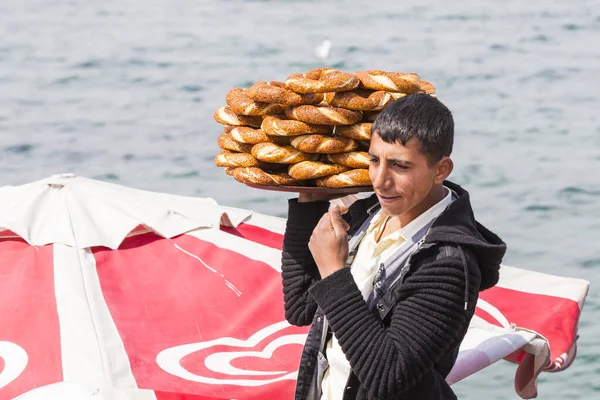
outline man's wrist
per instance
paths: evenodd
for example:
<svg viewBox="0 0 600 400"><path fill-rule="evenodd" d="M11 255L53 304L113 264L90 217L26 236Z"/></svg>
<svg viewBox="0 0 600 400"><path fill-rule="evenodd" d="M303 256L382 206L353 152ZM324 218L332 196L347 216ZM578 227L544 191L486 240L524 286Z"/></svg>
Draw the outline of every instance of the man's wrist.
<svg viewBox="0 0 600 400"><path fill-rule="evenodd" d="M312 194L308 193L299 193L298 199L298 203L312 202Z"/></svg>

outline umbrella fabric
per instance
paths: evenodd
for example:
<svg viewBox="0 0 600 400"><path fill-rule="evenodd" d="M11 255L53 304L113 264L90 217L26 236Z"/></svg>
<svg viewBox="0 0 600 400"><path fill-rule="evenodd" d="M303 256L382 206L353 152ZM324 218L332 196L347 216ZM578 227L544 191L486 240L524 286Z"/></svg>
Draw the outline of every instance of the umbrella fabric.
<svg viewBox="0 0 600 400"><path fill-rule="evenodd" d="M556 276L504 266L500 270L500 280L497 286L481 294L476 311L476 315L493 324L510 329L534 332L538 337L523 348L507 356L507 360L519 363L515 378L515 389L522 398L534 398L537 394L537 377L542 371L557 372L568 368L575 358L578 321L589 289L589 282L583 280Z"/></svg>
<svg viewBox="0 0 600 400"><path fill-rule="evenodd" d="M0 227L11 230L32 245L43 245L53 243L61 243L80 248L86 248L94 246L104 246L115 249L132 230L141 224L163 237L171 237L186 231L204 227L219 227L223 214L234 227L252 214L251 212L219 206L216 201L210 198L195 198L144 191L68 174L59 174L43 180L19 186L8 186L0 187Z"/></svg>
<svg viewBox="0 0 600 400"><path fill-rule="evenodd" d="M62 232L55 243L48 232L38 246L27 224L12 217L18 213L41 225L35 216L49 215L45 202L21 203L13 199L10 207L35 207L29 212L7 213L3 204L10 197L0 189L0 228L0 293L0 400L22 395L21 400L43 398L92 398L150 400L267 399L289 399L293 395L296 373L307 328L291 327L284 319L280 271L281 243L286 220L244 210L221 207L211 200L174 197L173 203L186 203L187 213L163 214L163 226L170 226L168 235L136 213L136 224L120 239L111 238L107 225L101 225L102 235L91 232L87 237L105 240L103 244L84 247L72 231L70 243ZM453 384L505 357L517 363L517 388L522 397L531 396L539 370L564 370L573 360L577 323L589 283L568 278L561 278L503 266L499 286L484 293L449 380ZM86 209L88 222L100 219L82 196L75 207ZM162 195L156 209L173 209L168 195ZM152 216L161 213L151 208L153 193L146 192L143 199ZM105 217L114 219L108 206L99 208ZM123 209L116 194L110 201ZM196 226L181 215L190 214ZM73 216L71 204L64 212ZM86 180L86 185L94 187L94 181ZM88 231L96 227L82 224ZM123 235L121 226L115 235Z"/></svg>

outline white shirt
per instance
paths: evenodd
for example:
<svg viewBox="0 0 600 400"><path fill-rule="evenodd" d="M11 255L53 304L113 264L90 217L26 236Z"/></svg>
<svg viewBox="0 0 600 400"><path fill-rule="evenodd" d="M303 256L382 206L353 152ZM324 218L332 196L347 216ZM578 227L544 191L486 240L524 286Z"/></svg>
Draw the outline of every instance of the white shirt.
<svg viewBox="0 0 600 400"><path fill-rule="evenodd" d="M452 191L446 188L446 195L443 199L420 215L404 227L382 238L377 243L376 239L385 225L381 209L372 220L365 236L361 242L352 264L351 271L355 282L366 301L372 290L374 278L378 270L378 266L402 247L412 245L411 238L421 229L440 215L452 201ZM351 369L350 365L334 334L328 342L325 349L329 366L323 375L321 400L337 400L343 398L344 391Z"/></svg>

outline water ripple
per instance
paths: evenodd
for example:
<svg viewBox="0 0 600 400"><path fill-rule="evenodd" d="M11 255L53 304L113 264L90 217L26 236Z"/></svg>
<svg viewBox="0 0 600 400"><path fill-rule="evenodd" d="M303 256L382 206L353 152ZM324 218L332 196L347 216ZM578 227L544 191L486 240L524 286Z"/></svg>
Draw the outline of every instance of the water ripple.
<svg viewBox="0 0 600 400"><path fill-rule="evenodd" d="M600 267L600 258L595 258L597 259L588 259L581 262L580 265L584 268L596 268Z"/></svg>
<svg viewBox="0 0 600 400"><path fill-rule="evenodd" d="M74 65L74 68L79 69L88 69L101 68L103 65L103 61L96 59L91 59Z"/></svg>
<svg viewBox="0 0 600 400"><path fill-rule="evenodd" d="M571 200L584 197L584 198L591 197L596 197L600 196L600 189L597 190L593 189L587 189L582 187L568 186L569 187L562 188L559 193L559 196L564 198L568 200Z"/></svg>
<svg viewBox="0 0 600 400"><path fill-rule="evenodd" d="M362 7L349 0L323 1L250 2L241 0L158 0L148 1L0 1L0 51L0 162L3 168L2 184L23 184L59 171L73 170L80 174L141 188L194 196L210 196L223 203L273 215L286 216L288 194L254 190L241 185L214 165L215 141L222 128L211 116L232 87L249 87L257 80L284 80L289 74L325 66L347 70L372 69L415 71L438 87L438 97L451 109L456 122L455 170L450 178L469 189L477 217L509 243L507 258L515 265L536 268L543 272L600 280L598 250L600 203L600 188L596 171L600 171L600 98L594 89L600 72L599 17L590 0L563 2L494 1L434 3L425 1L381 2ZM600 340L600 301L593 285L583 316L578 360L567 372L543 376L540 398L595 398ZM500 363L456 386L461 399L515 398L512 382L515 365ZM332 42L329 58L319 60L314 49L326 39Z"/></svg>
<svg viewBox="0 0 600 400"><path fill-rule="evenodd" d="M191 84L189 85L184 85L179 89L185 92L189 92L194 93L204 91L205 89L203 86Z"/></svg>

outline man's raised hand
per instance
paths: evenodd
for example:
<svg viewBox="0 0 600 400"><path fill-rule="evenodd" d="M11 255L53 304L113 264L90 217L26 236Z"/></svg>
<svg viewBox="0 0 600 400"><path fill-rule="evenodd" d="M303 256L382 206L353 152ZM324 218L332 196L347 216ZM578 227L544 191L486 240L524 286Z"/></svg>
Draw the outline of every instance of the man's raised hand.
<svg viewBox="0 0 600 400"><path fill-rule="evenodd" d="M318 267L321 277L324 278L343 268L348 256L348 238L347 231L350 227L343 218L341 208L334 204L326 215L325 213L313 231L308 246Z"/></svg>

